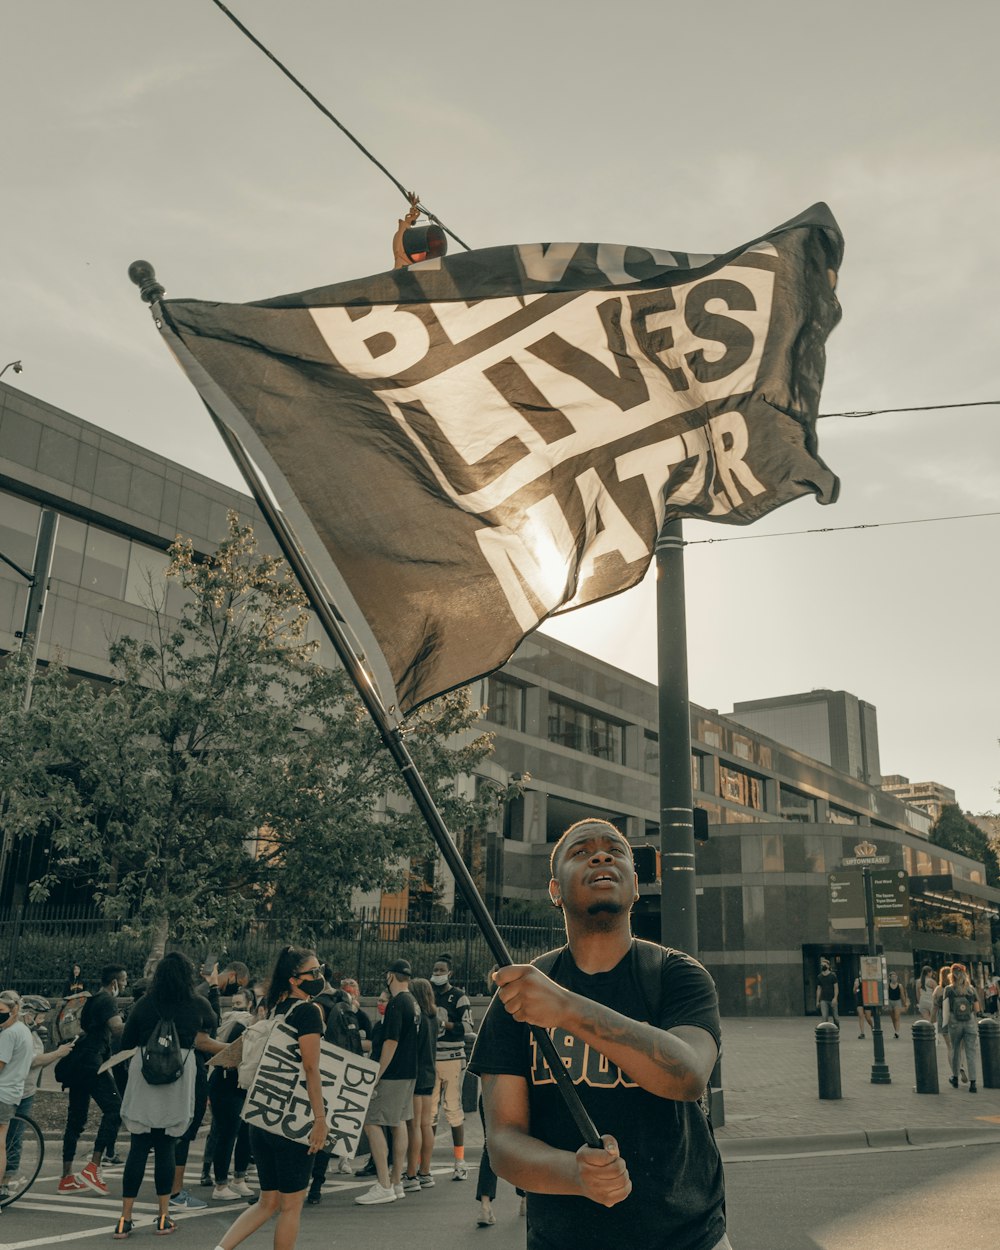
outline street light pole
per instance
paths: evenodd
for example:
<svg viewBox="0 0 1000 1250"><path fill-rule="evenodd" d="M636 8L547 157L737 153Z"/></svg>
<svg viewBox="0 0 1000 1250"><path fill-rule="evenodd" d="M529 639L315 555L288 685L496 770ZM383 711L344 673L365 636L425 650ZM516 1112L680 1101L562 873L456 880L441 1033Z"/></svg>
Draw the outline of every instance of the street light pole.
<svg viewBox="0 0 1000 1250"><path fill-rule="evenodd" d="M884 1037L881 1022L881 990L877 996L878 1000L872 1004L873 1061L870 1081L874 1084L891 1084L890 1072L885 1060ZM868 956L877 957L874 903L874 888L871 868L866 866L862 868L864 885Z"/></svg>

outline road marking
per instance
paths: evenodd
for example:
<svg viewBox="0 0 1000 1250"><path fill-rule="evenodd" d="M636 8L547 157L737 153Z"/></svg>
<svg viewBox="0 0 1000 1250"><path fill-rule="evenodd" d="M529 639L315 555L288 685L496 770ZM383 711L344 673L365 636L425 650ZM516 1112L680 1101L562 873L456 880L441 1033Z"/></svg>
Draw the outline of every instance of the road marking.
<svg viewBox="0 0 1000 1250"><path fill-rule="evenodd" d="M73 1241L97 1237L107 1237L111 1234L105 1222L106 1214L102 1219L102 1226L98 1228L48 1236L15 1242L2 1242L2 1250L31 1250L35 1247L46 1247ZM179 1217L180 1221L214 1213L212 1208L185 1213ZM42 1211L48 1214L58 1213L50 1206L36 1206L26 1201L23 1209ZM179 1218L173 1214L170 1218Z"/></svg>

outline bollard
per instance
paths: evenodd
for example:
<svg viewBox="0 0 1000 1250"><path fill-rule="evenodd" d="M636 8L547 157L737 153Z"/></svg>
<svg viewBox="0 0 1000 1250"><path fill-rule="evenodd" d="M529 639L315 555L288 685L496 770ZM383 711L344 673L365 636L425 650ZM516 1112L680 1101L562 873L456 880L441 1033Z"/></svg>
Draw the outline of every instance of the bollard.
<svg viewBox="0 0 1000 1250"><path fill-rule="evenodd" d="M831 1022L823 1022L815 1027L819 1099L837 1100L842 1099L839 1048L840 1030Z"/></svg>
<svg viewBox="0 0 1000 1250"><path fill-rule="evenodd" d="M982 1083L984 1088L1000 1089L1000 1022L994 1017L986 1017L979 1021L979 1040L982 1070Z"/></svg>
<svg viewBox="0 0 1000 1250"><path fill-rule="evenodd" d="M915 1022L912 1027L915 1073L915 1092L919 1094L939 1094L938 1066L935 1045L935 1028L929 1021L921 1019Z"/></svg>

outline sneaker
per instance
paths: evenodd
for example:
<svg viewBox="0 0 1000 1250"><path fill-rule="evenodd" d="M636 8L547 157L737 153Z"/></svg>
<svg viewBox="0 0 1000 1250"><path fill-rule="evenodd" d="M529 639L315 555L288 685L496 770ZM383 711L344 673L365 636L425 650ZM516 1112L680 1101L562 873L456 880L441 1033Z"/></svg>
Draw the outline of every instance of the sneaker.
<svg viewBox="0 0 1000 1250"><path fill-rule="evenodd" d="M177 1224L168 1216L158 1216L154 1222L154 1230L157 1235L168 1235L177 1231ZM202 1202L202 1206L207 1205Z"/></svg>
<svg viewBox="0 0 1000 1250"><path fill-rule="evenodd" d="M179 1193L170 1197L169 1204L169 1209L201 1209L206 1208L208 1204L204 1201L190 1194L187 1189L182 1189Z"/></svg>
<svg viewBox="0 0 1000 1250"><path fill-rule="evenodd" d="M60 1193L69 1193L83 1191L89 1187L75 1175L70 1174L61 1178L56 1189Z"/></svg>
<svg viewBox="0 0 1000 1250"><path fill-rule="evenodd" d="M977 1085L977 1081L973 1080L969 1082L969 1088L968 1092L973 1093L978 1093Z"/></svg>
<svg viewBox="0 0 1000 1250"><path fill-rule="evenodd" d="M200 1187L214 1187L214 1182L213 1178L209 1172L203 1172L200 1178L199 1183Z"/></svg>
<svg viewBox="0 0 1000 1250"><path fill-rule="evenodd" d="M452 1181L464 1181L468 1179L468 1166L463 1162L455 1162Z"/></svg>
<svg viewBox="0 0 1000 1250"><path fill-rule="evenodd" d="M376 1182L363 1194L354 1199L356 1205L372 1205L388 1203L396 1201L396 1194L393 1187L383 1188L380 1183Z"/></svg>
<svg viewBox="0 0 1000 1250"><path fill-rule="evenodd" d="M519 1212L519 1216L526 1217L526 1196L522 1195L520 1199Z"/></svg>
<svg viewBox="0 0 1000 1250"><path fill-rule="evenodd" d="M402 1189L406 1192L419 1192L421 1188L421 1182L416 1175L411 1176L404 1173L401 1179Z"/></svg>
<svg viewBox="0 0 1000 1250"><path fill-rule="evenodd" d="M402 1199L406 1196L406 1192L402 1183L403 1182L395 1182L392 1187L397 1200Z"/></svg>
<svg viewBox="0 0 1000 1250"><path fill-rule="evenodd" d="M421 1189L429 1188L435 1185L434 1175L421 1173L418 1170L417 1177Z"/></svg>
<svg viewBox="0 0 1000 1250"><path fill-rule="evenodd" d="M114 1152L110 1154L106 1152L102 1158L101 1163L101 1167L116 1167L124 1165L124 1160Z"/></svg>
<svg viewBox="0 0 1000 1250"><path fill-rule="evenodd" d="M476 1221L477 1227L486 1227L495 1225L496 1221L494 1212L490 1209L482 1209L478 1216Z"/></svg>
<svg viewBox="0 0 1000 1250"><path fill-rule="evenodd" d="M234 1189L227 1183L214 1186L211 1198L216 1201L230 1201L239 1200L243 1195Z"/></svg>
<svg viewBox="0 0 1000 1250"><path fill-rule="evenodd" d="M959 1073L960 1080L962 1084L968 1083L968 1078L966 1070L964 1066L960 1066Z"/></svg>
<svg viewBox="0 0 1000 1250"><path fill-rule="evenodd" d="M320 1204L322 1197L321 1189L317 1188L310 1188L306 1199L307 1205L316 1205Z"/></svg>
<svg viewBox="0 0 1000 1250"><path fill-rule="evenodd" d="M353 1174L357 1177L367 1177L377 1175L377 1170L373 1161L370 1157L368 1162Z"/></svg>
<svg viewBox="0 0 1000 1250"><path fill-rule="evenodd" d="M112 1234L113 1239L119 1240L123 1240L129 1237L133 1230L134 1222L121 1217L118 1221Z"/></svg>
<svg viewBox="0 0 1000 1250"><path fill-rule="evenodd" d="M336 1171L340 1174L344 1174L348 1175L352 1174L351 1160L341 1157L337 1161Z"/></svg>
<svg viewBox="0 0 1000 1250"><path fill-rule="evenodd" d="M78 1179L83 1182L83 1187L92 1189L101 1194L106 1194L109 1192L108 1187L101 1176L98 1166L91 1162L82 1169Z"/></svg>
<svg viewBox="0 0 1000 1250"><path fill-rule="evenodd" d="M5 1183L3 1188L9 1198L15 1197L28 1186L28 1180L26 1176L22 1175L16 1175Z"/></svg>
<svg viewBox="0 0 1000 1250"><path fill-rule="evenodd" d="M252 1197L254 1193L253 1189L249 1186L243 1178L237 1177L229 1182L229 1187L235 1191L240 1197L247 1198Z"/></svg>
<svg viewBox="0 0 1000 1250"><path fill-rule="evenodd" d="M953 1088L957 1088L959 1083L956 1077L952 1076L948 1078L948 1082Z"/></svg>

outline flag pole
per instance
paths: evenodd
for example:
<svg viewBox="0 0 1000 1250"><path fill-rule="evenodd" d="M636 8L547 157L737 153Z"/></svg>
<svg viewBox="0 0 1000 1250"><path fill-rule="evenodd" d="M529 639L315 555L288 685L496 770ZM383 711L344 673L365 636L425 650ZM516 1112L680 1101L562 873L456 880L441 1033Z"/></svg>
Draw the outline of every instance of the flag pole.
<svg viewBox="0 0 1000 1250"><path fill-rule="evenodd" d="M204 405L305 595L362 700L460 890L499 966L509 966L513 961L440 812L405 743L401 729L392 723L384 704L348 637L344 621L282 512L278 508L242 442L202 395ZM601 1137L584 1106L547 1030L533 1025L530 1029L585 1143L594 1149L602 1146ZM135 261L129 268L129 277L140 289L140 297L149 305L154 321L180 364L191 378L200 369L175 331L159 301L164 293L149 262Z"/></svg>

